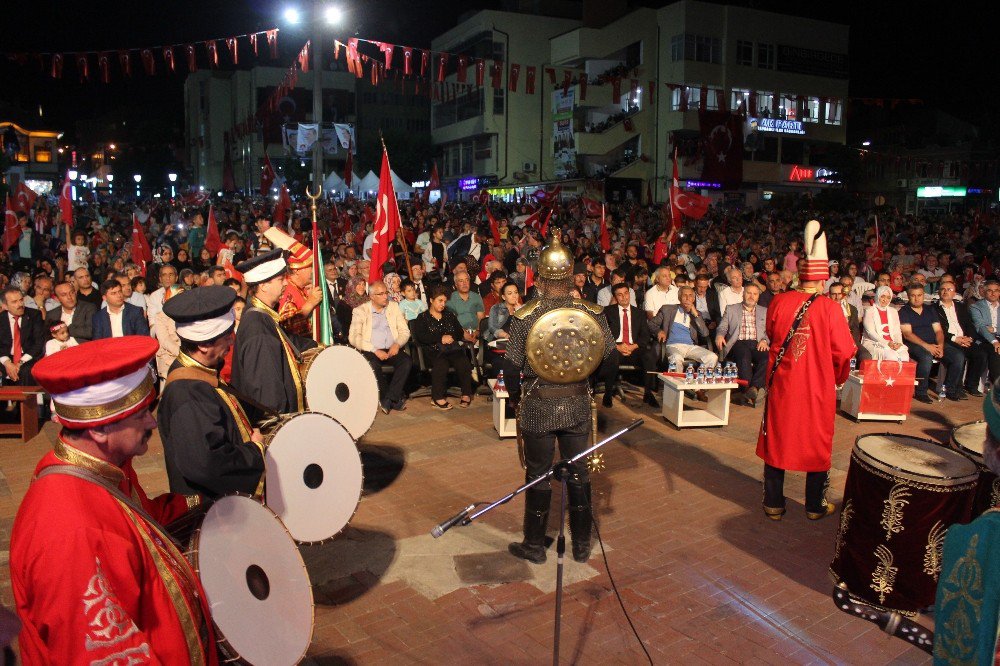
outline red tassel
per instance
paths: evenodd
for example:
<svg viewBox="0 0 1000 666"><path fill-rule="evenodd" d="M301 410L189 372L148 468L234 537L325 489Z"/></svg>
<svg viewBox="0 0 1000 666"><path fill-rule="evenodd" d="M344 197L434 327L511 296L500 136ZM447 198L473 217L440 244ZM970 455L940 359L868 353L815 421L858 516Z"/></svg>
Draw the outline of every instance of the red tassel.
<svg viewBox="0 0 1000 666"><path fill-rule="evenodd" d="M465 84L467 79L467 69L469 60L467 56L461 55L457 57L457 82L460 83Z"/></svg>
<svg viewBox="0 0 1000 666"><path fill-rule="evenodd" d="M271 59L275 59L278 57L277 38L277 29L273 29L265 32L266 39L270 48Z"/></svg>
<svg viewBox="0 0 1000 666"><path fill-rule="evenodd" d="M508 77L508 88L510 92L517 92L517 88L521 65L513 63L510 66Z"/></svg>
<svg viewBox="0 0 1000 666"><path fill-rule="evenodd" d="M118 53L120 67L125 77L131 77L131 60L129 51L125 50L120 50Z"/></svg>
<svg viewBox="0 0 1000 666"><path fill-rule="evenodd" d="M101 52L98 56L98 61L100 73L101 81L106 84L110 83L110 60L108 52Z"/></svg>
<svg viewBox="0 0 1000 666"><path fill-rule="evenodd" d="M140 53L146 74L149 76L155 75L155 62L152 50L150 49L142 49Z"/></svg>
<svg viewBox="0 0 1000 666"><path fill-rule="evenodd" d="M195 46L194 44L186 44L184 48L187 58L187 64L190 72L194 72L198 70L197 61L197 56Z"/></svg>
<svg viewBox="0 0 1000 666"><path fill-rule="evenodd" d="M78 53L76 57L76 61L79 72L80 73L81 81L87 81L89 77L89 61L88 54L84 53Z"/></svg>
<svg viewBox="0 0 1000 666"><path fill-rule="evenodd" d="M51 74L53 78L62 79L63 64L64 60L63 55L59 53L55 53L52 57L51 68Z"/></svg>
<svg viewBox="0 0 1000 666"><path fill-rule="evenodd" d="M535 87L537 72L537 66L527 66L526 71L526 86L525 90L527 94L535 94Z"/></svg>
<svg viewBox="0 0 1000 666"><path fill-rule="evenodd" d="M437 82L444 82L447 66L449 55L446 53L441 53L438 57L438 63Z"/></svg>
<svg viewBox="0 0 1000 666"><path fill-rule="evenodd" d="M478 87L482 87L484 83L485 63L483 59L477 58L475 61L475 65L476 73L475 71L476 84Z"/></svg>
<svg viewBox="0 0 1000 666"><path fill-rule="evenodd" d="M219 60L218 55L217 42L214 40L210 40L205 42L211 68L217 68Z"/></svg>
<svg viewBox="0 0 1000 666"><path fill-rule="evenodd" d="M230 37L226 39L226 43L230 53L234 65L238 63L238 42L236 37Z"/></svg>
<svg viewBox="0 0 1000 666"><path fill-rule="evenodd" d="M254 33L249 35L250 44L255 56L259 54L258 51L258 41L259 33Z"/></svg>

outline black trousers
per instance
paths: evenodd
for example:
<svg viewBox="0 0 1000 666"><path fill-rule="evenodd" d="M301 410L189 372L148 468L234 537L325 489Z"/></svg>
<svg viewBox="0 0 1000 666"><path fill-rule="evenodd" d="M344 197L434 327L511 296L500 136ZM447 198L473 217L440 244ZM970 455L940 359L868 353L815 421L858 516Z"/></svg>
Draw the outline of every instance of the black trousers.
<svg viewBox="0 0 1000 666"><path fill-rule="evenodd" d="M0 366L0 373L2 373L3 384L14 386L34 386L36 383L33 378L32 370L37 359L33 358L27 363L23 364L19 370L17 381L13 381L8 375L6 369Z"/></svg>
<svg viewBox="0 0 1000 666"><path fill-rule="evenodd" d="M988 354L992 354L1000 363L1000 356L995 353L990 345L972 343L968 348L958 346L949 341L946 346L956 349L963 354L966 360L966 365L964 381L964 388L968 391L978 390L979 381L988 364ZM996 376L991 371L990 376Z"/></svg>
<svg viewBox="0 0 1000 666"><path fill-rule="evenodd" d="M739 379L749 381L749 387L760 389L764 387L765 377L769 354L768 350L762 351L757 350L757 341L749 340L737 340L729 352L727 358L736 364Z"/></svg>
<svg viewBox="0 0 1000 666"><path fill-rule="evenodd" d="M392 403L396 403L403 399L405 385L412 366L412 361L408 354L402 351L382 362L373 352L364 351L363 354L375 371L379 386L380 399ZM384 367L393 367L391 379L387 381L382 369Z"/></svg>
<svg viewBox="0 0 1000 666"><path fill-rule="evenodd" d="M464 350L440 353L425 349L430 355L437 354L431 362L431 394L433 400L438 401L446 399L448 384L447 380L449 368L454 369L463 396L472 396L472 390L471 363L467 354Z"/></svg>
<svg viewBox="0 0 1000 666"><path fill-rule="evenodd" d="M557 442L561 459L571 458L590 447L591 424L589 420L569 428L541 433L523 432L526 467L526 482L545 474L552 465ZM582 461L576 465L576 475L580 483L588 482L589 475L586 463Z"/></svg>
<svg viewBox="0 0 1000 666"><path fill-rule="evenodd" d="M649 384L646 373L647 365L646 350L640 347L627 356L622 356L617 348L612 348L611 354L603 360L598 372L600 379L604 384L606 393L611 392L620 374L620 367L622 363L637 367L642 374L644 387Z"/></svg>
<svg viewBox="0 0 1000 666"><path fill-rule="evenodd" d="M821 513L825 511L826 502L825 493L828 482L828 472L809 472L806 476L806 498L805 505L806 511L813 513ZM781 469L765 464L764 473L764 506L771 508L785 508L785 498L783 494L783 488L785 471Z"/></svg>
<svg viewBox="0 0 1000 666"><path fill-rule="evenodd" d="M1000 354L996 353L991 343L984 343L975 345L985 357L989 372L989 382L993 383L1000 379Z"/></svg>

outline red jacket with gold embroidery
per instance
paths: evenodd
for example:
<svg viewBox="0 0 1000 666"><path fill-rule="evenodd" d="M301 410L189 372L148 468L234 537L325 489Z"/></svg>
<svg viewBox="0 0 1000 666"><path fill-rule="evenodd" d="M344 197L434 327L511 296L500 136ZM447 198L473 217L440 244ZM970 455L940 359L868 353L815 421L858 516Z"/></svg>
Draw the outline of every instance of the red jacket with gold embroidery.
<svg viewBox="0 0 1000 666"><path fill-rule="evenodd" d="M103 488L83 479L52 473L32 483L18 511L11 538L10 570L17 611L24 625L19 640L24 664L134 663L139 664L218 664L214 636L200 583L181 553L157 529ZM121 468L87 455L61 442L40 461L35 474L50 466L72 464L94 471L140 504L161 525L175 520L188 510L185 496L169 494L150 500L140 486L130 462Z"/></svg>

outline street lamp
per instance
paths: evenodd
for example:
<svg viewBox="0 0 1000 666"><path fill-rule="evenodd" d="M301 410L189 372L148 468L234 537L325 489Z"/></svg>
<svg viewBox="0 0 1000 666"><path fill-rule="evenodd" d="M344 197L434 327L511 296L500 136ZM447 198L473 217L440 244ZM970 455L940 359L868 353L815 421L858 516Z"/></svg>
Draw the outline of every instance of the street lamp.
<svg viewBox="0 0 1000 666"><path fill-rule="evenodd" d="M68 171L68 176L70 180L71 181L75 181L78 177L79 173L77 170L72 169Z"/></svg>
<svg viewBox="0 0 1000 666"><path fill-rule="evenodd" d="M175 198L176 194L175 189L175 184L177 180L178 176L176 173L172 172L168 174L168 179L171 184L171 198Z"/></svg>
<svg viewBox="0 0 1000 666"><path fill-rule="evenodd" d="M108 181L109 192L110 194L113 190L113 186L114 174L110 173L109 172L106 176L107 181Z"/></svg>
<svg viewBox="0 0 1000 666"><path fill-rule="evenodd" d="M298 9L293 7L289 7L284 10L283 16L286 22L290 24L294 25L299 23L301 19L300 13Z"/></svg>
<svg viewBox="0 0 1000 666"><path fill-rule="evenodd" d="M136 184L136 198L138 199L140 196L140 185L142 178L142 174L133 174L133 178Z"/></svg>
<svg viewBox="0 0 1000 666"><path fill-rule="evenodd" d="M329 6L324 11L324 17L327 23L328 24L334 26L339 24L343 15L341 8L334 6Z"/></svg>

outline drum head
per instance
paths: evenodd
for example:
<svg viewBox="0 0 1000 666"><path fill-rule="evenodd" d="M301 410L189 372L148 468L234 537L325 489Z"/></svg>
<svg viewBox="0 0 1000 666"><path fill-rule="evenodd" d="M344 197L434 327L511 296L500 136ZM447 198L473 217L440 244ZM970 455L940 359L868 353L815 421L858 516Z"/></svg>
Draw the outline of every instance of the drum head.
<svg viewBox="0 0 1000 666"><path fill-rule="evenodd" d="M360 352L348 346L339 345L325 348L309 363L305 381L306 402L309 410L331 416L343 425L355 440L359 439L365 435L374 422L379 404L378 382L372 367Z"/></svg>
<svg viewBox="0 0 1000 666"><path fill-rule="evenodd" d="M282 424L271 436L265 454L265 503L278 515L293 538L301 542L321 541L333 537L345 528L357 509L362 492L363 474L360 454L350 433L332 417L319 413L307 412L293 416Z"/></svg>
<svg viewBox="0 0 1000 666"><path fill-rule="evenodd" d="M980 464L983 464L983 454L985 442L987 438L987 425L985 421L977 421L957 426L953 431L952 438L955 445L960 451Z"/></svg>
<svg viewBox="0 0 1000 666"><path fill-rule="evenodd" d="M857 437L854 452L864 461L895 476L934 485L949 486L975 481L978 471L975 464L965 457L929 440L894 434L874 434Z"/></svg>
<svg viewBox="0 0 1000 666"><path fill-rule="evenodd" d="M197 536L192 559L205 591L212 617L222 637L241 659L253 664L296 664L304 657L312 639L314 616L312 588L304 563L295 543L273 512L256 501L242 496L226 496L215 502L208 511Z"/></svg>

